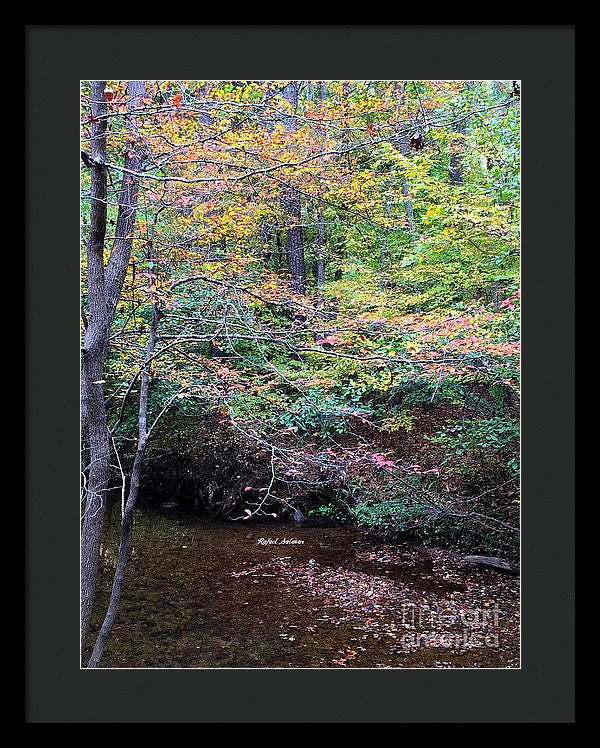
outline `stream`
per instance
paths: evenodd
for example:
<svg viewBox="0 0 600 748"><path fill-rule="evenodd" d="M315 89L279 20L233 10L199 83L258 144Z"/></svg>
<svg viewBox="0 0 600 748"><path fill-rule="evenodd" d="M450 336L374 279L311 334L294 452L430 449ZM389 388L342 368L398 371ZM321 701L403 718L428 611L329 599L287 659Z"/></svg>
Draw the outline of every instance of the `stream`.
<svg viewBox="0 0 600 748"><path fill-rule="evenodd" d="M111 668L519 668L519 579L490 571L460 566L460 554L419 544L382 542L355 528L240 521L221 522L192 515L138 508L135 514L132 545L119 612L100 667ZM107 516L92 633L96 632L106 607L117 556L119 531L119 507L114 505Z"/></svg>

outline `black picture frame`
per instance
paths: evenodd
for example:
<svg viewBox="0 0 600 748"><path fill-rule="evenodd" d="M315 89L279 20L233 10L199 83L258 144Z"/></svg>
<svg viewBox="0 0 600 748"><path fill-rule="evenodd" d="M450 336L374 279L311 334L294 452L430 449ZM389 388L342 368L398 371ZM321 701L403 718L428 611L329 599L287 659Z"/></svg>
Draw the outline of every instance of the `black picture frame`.
<svg viewBox="0 0 600 748"><path fill-rule="evenodd" d="M151 723L573 723L574 712L574 26L26 26L26 228L27 234L26 405L26 608L26 723L146 722ZM519 79L522 87L523 283L522 530L522 668L518 670L322 670L85 671L79 668L79 374L79 117L79 80L101 78L296 79Z"/></svg>

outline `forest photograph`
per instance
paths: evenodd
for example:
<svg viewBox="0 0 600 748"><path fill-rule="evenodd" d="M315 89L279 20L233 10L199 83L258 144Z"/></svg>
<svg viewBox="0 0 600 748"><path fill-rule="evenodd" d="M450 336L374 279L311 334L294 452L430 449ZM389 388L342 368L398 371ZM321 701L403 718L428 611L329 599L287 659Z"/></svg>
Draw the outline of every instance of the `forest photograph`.
<svg viewBox="0 0 600 748"><path fill-rule="evenodd" d="M521 83L517 80L81 80L80 85L80 432L80 668L520 669L521 665L520 608L520 314Z"/></svg>

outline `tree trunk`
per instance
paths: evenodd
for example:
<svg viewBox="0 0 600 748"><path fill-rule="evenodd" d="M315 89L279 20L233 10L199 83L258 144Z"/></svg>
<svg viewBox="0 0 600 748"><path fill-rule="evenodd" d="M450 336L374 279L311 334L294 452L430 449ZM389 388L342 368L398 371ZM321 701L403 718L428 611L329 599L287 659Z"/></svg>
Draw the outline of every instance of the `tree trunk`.
<svg viewBox="0 0 600 748"><path fill-rule="evenodd" d="M283 200L287 216L288 227L286 252L293 290L299 293L305 293L306 287L306 272L301 223L301 200L299 191L294 186L289 186L286 190ZM291 81L284 90L284 95L295 111L298 101L299 90L297 81ZM291 117L284 117L284 123L287 130L291 132L295 129L295 120Z"/></svg>
<svg viewBox="0 0 600 748"><path fill-rule="evenodd" d="M405 91L406 83L404 82L394 84L394 92L396 103L396 119L395 123L396 141L402 155L406 158L410 150L409 138L407 131L408 123L402 118L401 107L401 99ZM416 230L412 200L410 198L410 188L407 178L403 175L401 179L402 192L410 242L413 247L416 241ZM383 239L383 246L380 256L380 265L384 267L389 264L390 259L389 238L390 229L386 228ZM392 193L394 180L392 171L388 183L388 192L386 196L386 217L390 220L392 216Z"/></svg>
<svg viewBox="0 0 600 748"><path fill-rule="evenodd" d="M409 197L410 189L407 179L403 176L402 183L402 187L404 199L404 203L411 242L414 243L416 238L413 204ZM405 131L407 123L398 116L397 129L399 132L400 148L402 155L406 157L410 149L408 136ZM400 103L399 105L400 96L405 92L405 82L402 83L397 92L398 97L397 102L397 111L399 116Z"/></svg>
<svg viewBox="0 0 600 748"><path fill-rule="evenodd" d="M83 645L88 632L97 572L110 464L110 446L102 380L110 325L105 294L104 263L103 255L106 230L107 200L107 170L100 166L92 166L90 192L91 206L89 235L86 248L88 277L87 287L89 314L83 344L81 385L82 425L89 448L89 469L86 488L86 500L81 533L81 566L80 570L81 618L81 645ZM105 81L95 81L92 85L92 120L90 154L94 162L102 163L106 162L106 102L104 97Z"/></svg>
<svg viewBox="0 0 600 748"><path fill-rule="evenodd" d="M500 288L499 282L495 279L492 284L492 299L495 311L499 311L502 300L502 294Z"/></svg>
<svg viewBox="0 0 600 748"><path fill-rule="evenodd" d="M108 423L105 409L103 380L110 330L130 259L137 205L138 177L123 171L115 239L105 272L103 259L106 230L107 168L94 165L91 169L91 208L90 233L86 249L88 262L88 299L90 314L83 344L81 389L82 399L82 424L89 443L89 471L81 536L81 565L80 576L81 592L81 647L84 647L89 628L95 589L110 472L110 443ZM106 161L106 104L104 95L105 81L92 83L92 138L90 152L93 161L101 164ZM145 92L143 81L131 81L128 86L129 94L128 110L130 135L125 160L125 169L139 173L140 153L135 141L133 110L138 107Z"/></svg>
<svg viewBox="0 0 600 748"><path fill-rule="evenodd" d="M466 126L464 121L455 124L454 127L455 132L459 133L461 136L450 156L449 174L450 184L459 185L463 183L463 157L462 153L464 148L464 135L466 131Z"/></svg>
<svg viewBox="0 0 600 748"><path fill-rule="evenodd" d="M267 267L271 265L273 256L271 237L271 226L262 222L259 233L262 241L261 254L264 263Z"/></svg>
<svg viewBox="0 0 600 748"><path fill-rule="evenodd" d="M137 209L139 179L131 174L124 172L119 197L119 206L114 245L107 265L106 276L107 300L111 323L121 292L132 250L132 241ZM127 170L139 173L141 162L141 152L135 141L135 119L132 112L142 105L141 99L145 94L144 82L140 81L130 81L128 86L129 98L128 102L130 137L128 142L124 165Z"/></svg>
<svg viewBox="0 0 600 748"><path fill-rule="evenodd" d="M152 318L144 368L140 382L140 393L138 417L138 442L131 475L129 492L122 519L120 544L118 558L108 608L90 658L88 668L97 668L100 661L117 614L121 597L124 577L131 540L131 531L134 509L138 498L142 467L148 436L148 397L150 378L150 363L155 350L160 313L156 303L152 309Z"/></svg>
<svg viewBox="0 0 600 748"><path fill-rule="evenodd" d="M326 241L324 219L323 201L319 201L317 216L318 230L317 259L317 286L320 291L325 283L325 273L326 269L325 262L325 247Z"/></svg>
<svg viewBox="0 0 600 748"><path fill-rule="evenodd" d="M283 252L282 245L281 228L277 227L275 232L276 248L275 257L275 261L274 265L277 270L281 268Z"/></svg>
<svg viewBox="0 0 600 748"><path fill-rule="evenodd" d="M347 82L343 82L341 94L342 122L343 128L340 137L341 148L343 149L349 146L351 142L348 117L350 113L349 106L349 98L351 91L351 85ZM345 259L345 238L341 238L337 246L334 250L335 260L334 280L338 281L342 279L343 275L342 267ZM338 217L339 224L348 226L350 223L349 213L344 210ZM348 169L352 168L352 156L349 149L346 156Z"/></svg>
<svg viewBox="0 0 600 748"><path fill-rule="evenodd" d="M286 207L288 218L293 224L288 227L287 236L287 245L286 250L292 288L299 293L305 293L306 285L306 273L301 224L301 204L299 192L294 188L290 188L286 197Z"/></svg>
<svg viewBox="0 0 600 748"><path fill-rule="evenodd" d="M389 264L390 258L389 238L390 228L386 225L383 235L383 240L382 247L379 258L379 264L380 268L384 268ZM386 220L390 221L392 216L392 199L393 179L391 175L387 181L387 191L385 205Z"/></svg>

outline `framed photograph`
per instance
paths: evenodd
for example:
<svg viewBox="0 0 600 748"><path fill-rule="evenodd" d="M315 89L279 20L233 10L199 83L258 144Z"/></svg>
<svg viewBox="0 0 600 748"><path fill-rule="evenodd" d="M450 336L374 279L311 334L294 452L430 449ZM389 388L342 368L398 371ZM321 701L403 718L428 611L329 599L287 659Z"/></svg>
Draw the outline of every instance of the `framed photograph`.
<svg viewBox="0 0 600 748"><path fill-rule="evenodd" d="M573 722L573 485L574 31L573 27L247 26L161 27L29 26L27 36L29 388L28 499L28 722Z"/></svg>

